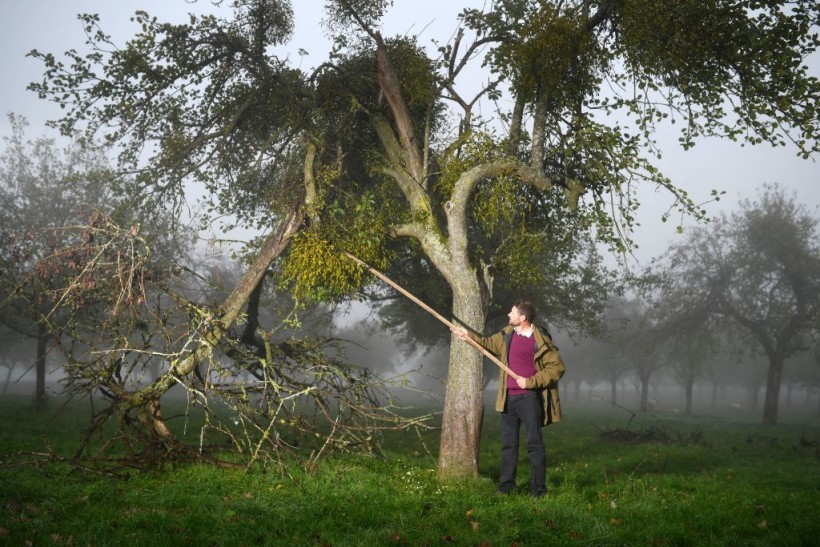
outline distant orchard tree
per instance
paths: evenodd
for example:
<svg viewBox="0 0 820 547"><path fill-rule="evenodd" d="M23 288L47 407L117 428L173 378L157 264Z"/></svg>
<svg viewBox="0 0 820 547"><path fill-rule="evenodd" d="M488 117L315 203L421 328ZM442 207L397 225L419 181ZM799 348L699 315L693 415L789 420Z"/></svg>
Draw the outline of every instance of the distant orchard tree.
<svg viewBox="0 0 820 547"><path fill-rule="evenodd" d="M673 284L664 284L659 277L658 282L652 286L654 314L658 321L657 329L660 337L662 358L668 363L672 377L680 384L684 392L684 406L686 415L691 414L694 388L698 380L712 380L715 385L713 396L716 400L719 376L716 369L721 356L721 341L727 334L727 319L720 317L716 317L700 307L693 305L686 291L682 291Z"/></svg>
<svg viewBox="0 0 820 547"><path fill-rule="evenodd" d="M700 321L689 324L683 324L677 323L678 328L672 331L668 331L663 345L664 360L669 363L673 377L682 386L684 393L684 413L689 416L692 412L692 405L694 386L698 380L706 379L713 376L712 368L715 363L719 348L714 332L708 323Z"/></svg>
<svg viewBox="0 0 820 547"><path fill-rule="evenodd" d="M793 357L787 360L784 377L787 391L787 405L797 406L801 403L806 407L810 407L813 396L818 393L820 386L820 362L818 358L816 342L806 338L805 343L807 350L799 352ZM804 395L802 402L798 394L802 391ZM813 410L817 412L820 408L814 406Z"/></svg>
<svg viewBox="0 0 820 547"><path fill-rule="evenodd" d="M618 405L618 387L633 367L627 347L630 343L626 335L631 329L630 320L635 310L636 302L624 298L612 296L608 301L607 306L602 315L600 332L584 341L585 350L582 357L589 361L581 369L587 371L587 378L594 383L600 381L610 385L609 401L611 405Z"/></svg>
<svg viewBox="0 0 820 547"><path fill-rule="evenodd" d="M74 140L61 149L53 139L41 138L31 141L25 138L26 119L10 114L11 134L4 138L5 147L0 155L0 294L0 319L8 328L36 342L35 368L36 376L35 400L38 405L44 404L46 397L45 383L47 351L56 345L56 326L61 319L55 307L59 307L53 292L79 264L71 257L70 247L80 238L77 229L102 208L112 208L116 202L111 190L113 172L103 151L90 145L82 139Z"/></svg>
<svg viewBox="0 0 820 547"><path fill-rule="evenodd" d="M786 358L806 349L805 339L815 333L820 307L820 250L818 246L817 217L793 196L789 196L781 186L765 186L756 201L743 200L739 211L728 216L723 215L710 225L693 229L685 240L670 249L663 264L677 298L699 313L723 316L733 321L768 362L763 423L777 424L779 396Z"/></svg>
<svg viewBox="0 0 820 547"><path fill-rule="evenodd" d="M665 366L661 349L665 339L665 334L660 328L658 319L652 312L648 304L639 300L626 300L624 304L623 317L618 330L614 333L616 351L627 363L629 368L635 375L639 384L639 407L642 412L647 412L649 405L649 393L650 383L656 373Z"/></svg>
<svg viewBox="0 0 820 547"><path fill-rule="evenodd" d="M0 371L0 394L7 393L11 384L14 373L21 361L20 348L20 336L18 332L8 327L4 321L0 321L0 368L5 368L5 371Z"/></svg>

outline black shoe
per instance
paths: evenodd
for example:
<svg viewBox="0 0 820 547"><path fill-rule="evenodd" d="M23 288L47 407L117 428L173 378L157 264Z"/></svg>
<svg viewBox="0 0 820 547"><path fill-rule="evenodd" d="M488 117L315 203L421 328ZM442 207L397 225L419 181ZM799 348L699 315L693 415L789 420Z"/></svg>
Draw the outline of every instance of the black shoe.
<svg viewBox="0 0 820 547"><path fill-rule="evenodd" d="M547 491L545 490L543 491L533 492L529 495L534 498L539 498L544 497L547 493Z"/></svg>
<svg viewBox="0 0 820 547"><path fill-rule="evenodd" d="M513 493L513 491L512 490L508 490L500 489L500 488L496 490L495 495L500 496L509 495Z"/></svg>

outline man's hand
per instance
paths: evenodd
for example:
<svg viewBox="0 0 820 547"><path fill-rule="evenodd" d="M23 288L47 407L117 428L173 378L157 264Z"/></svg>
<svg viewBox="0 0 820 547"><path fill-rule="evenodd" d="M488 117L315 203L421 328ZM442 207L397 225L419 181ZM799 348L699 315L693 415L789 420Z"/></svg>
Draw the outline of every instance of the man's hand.
<svg viewBox="0 0 820 547"><path fill-rule="evenodd" d="M526 383L527 379L523 377L519 376L515 379L517 384L520 389L527 389Z"/></svg>
<svg viewBox="0 0 820 547"><path fill-rule="evenodd" d="M457 337L462 340L465 340L467 337L467 331L463 328L453 326L455 327L451 327L451 332Z"/></svg>

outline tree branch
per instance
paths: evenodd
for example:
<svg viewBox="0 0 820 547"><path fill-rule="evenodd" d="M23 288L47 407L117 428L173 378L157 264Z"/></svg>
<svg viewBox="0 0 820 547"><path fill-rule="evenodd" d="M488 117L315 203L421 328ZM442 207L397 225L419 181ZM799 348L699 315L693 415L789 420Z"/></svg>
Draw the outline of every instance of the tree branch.
<svg viewBox="0 0 820 547"><path fill-rule="evenodd" d="M404 163L409 172L418 184L423 184L424 169L416 140L411 115L401 92L399 81L391 62L380 33L375 33L377 48L378 82L393 115L400 145L403 152Z"/></svg>

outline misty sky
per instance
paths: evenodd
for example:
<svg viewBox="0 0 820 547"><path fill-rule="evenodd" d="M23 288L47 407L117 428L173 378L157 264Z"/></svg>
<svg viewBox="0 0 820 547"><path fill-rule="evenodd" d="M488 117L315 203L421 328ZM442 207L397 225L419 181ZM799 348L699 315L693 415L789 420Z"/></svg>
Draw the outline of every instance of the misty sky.
<svg viewBox="0 0 820 547"><path fill-rule="evenodd" d="M57 136L45 128L46 120L59 117L59 107L39 99L25 88L29 82L40 79L43 71L39 62L24 55L34 48L60 56L66 49L84 50L85 34L75 15L79 12L100 13L103 29L120 45L137 30L129 18L136 9L144 9L162 21L184 22L187 12L203 13L217 10L208 0L195 3L184 0L0 0L2 11L0 18L0 113L0 134L7 136L9 129L6 113L11 112L26 117L30 123L28 137ZM820 206L820 165L815 161L797 159L794 149L772 149L769 145L742 148L739 144L716 140L700 141L692 151L684 152L677 147L677 129L670 127L658 132L658 140L665 153L660 167L677 185L685 188L696 201L706 200L713 188L727 191L727 195L718 203L706 206L711 215L730 210L742 198L754 199L761 184L778 182L794 191L801 202L812 210ZM385 25L385 34L421 34L421 43L428 45L433 38L443 43L449 39L456 27L455 15L464 5L483 6L485 1L451 2L436 0L396 0ZM293 63L307 69L319 65L329 47L320 24L324 0L294 0L296 35L282 55L289 55ZM641 247L637 254L642 263L664 251L675 238L676 217L664 225L659 218L672 202L667 192L644 186L639 196L642 206L637 216L642 226L636 231L636 239ZM820 76L820 55L815 54L811 63L815 75ZM309 52L308 56L300 56L299 49Z"/></svg>

